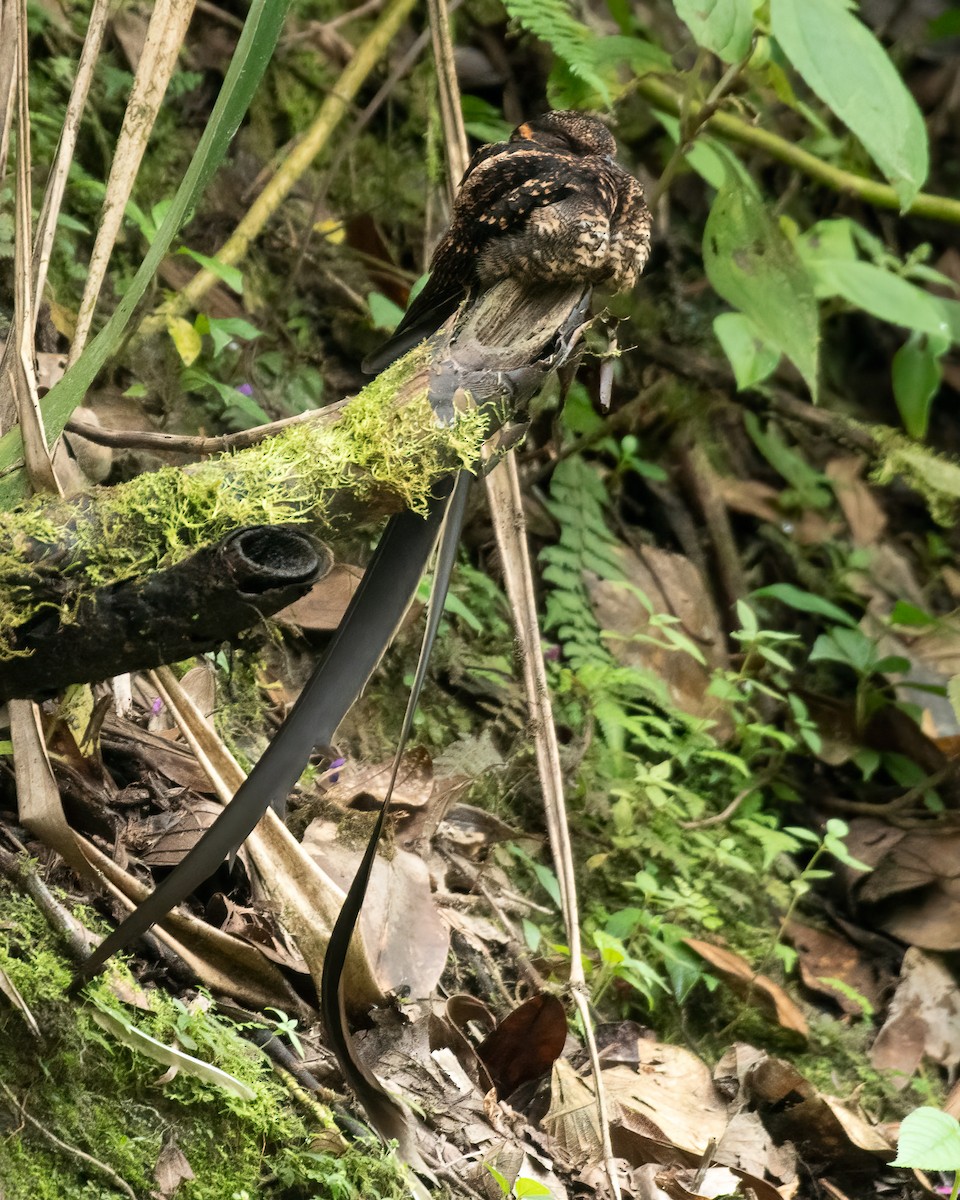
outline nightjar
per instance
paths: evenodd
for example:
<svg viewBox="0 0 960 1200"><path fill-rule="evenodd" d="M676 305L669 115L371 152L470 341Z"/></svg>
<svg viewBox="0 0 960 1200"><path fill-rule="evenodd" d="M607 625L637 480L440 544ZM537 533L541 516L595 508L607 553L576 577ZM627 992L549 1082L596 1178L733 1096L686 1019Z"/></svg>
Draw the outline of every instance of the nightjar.
<svg viewBox="0 0 960 1200"><path fill-rule="evenodd" d="M389 340L362 365L369 374L381 370L436 330L470 292L510 276L535 285L567 283L606 284L619 291L633 288L649 254L651 218L639 182L614 162L616 146L612 135L596 117L575 111L553 111L517 126L508 142L484 145L474 155L460 183L449 228L437 246L430 265L430 277Z"/></svg>

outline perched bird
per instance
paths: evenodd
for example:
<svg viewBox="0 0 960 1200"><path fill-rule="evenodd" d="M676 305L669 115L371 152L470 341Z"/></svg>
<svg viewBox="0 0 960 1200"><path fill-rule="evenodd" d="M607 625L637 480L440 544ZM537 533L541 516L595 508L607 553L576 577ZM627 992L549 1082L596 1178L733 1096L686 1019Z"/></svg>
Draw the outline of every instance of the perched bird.
<svg viewBox="0 0 960 1200"><path fill-rule="evenodd" d="M459 185L450 226L437 247L430 264L430 279L407 311L392 337L362 365L368 374L380 371L439 327L470 292L510 276L535 285L564 283L607 284L620 291L633 287L649 254L651 220L640 183L614 161L616 143L607 128L594 116L576 111L553 111L517 126L508 142L484 145L475 153Z"/></svg>

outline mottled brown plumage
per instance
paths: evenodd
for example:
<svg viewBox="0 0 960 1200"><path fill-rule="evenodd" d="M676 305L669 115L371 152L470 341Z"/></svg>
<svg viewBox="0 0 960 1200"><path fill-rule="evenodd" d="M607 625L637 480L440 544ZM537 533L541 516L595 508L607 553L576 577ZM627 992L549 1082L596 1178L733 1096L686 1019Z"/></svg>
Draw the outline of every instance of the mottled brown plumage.
<svg viewBox="0 0 960 1200"><path fill-rule="evenodd" d="M368 372L379 371L439 327L471 290L511 277L537 285L562 283L605 284L617 290L633 288L649 254L650 217L639 182L613 161L616 146L612 135L596 117L577 112L556 111L517 126L508 142L486 145L475 153L461 181L450 225L432 257L430 280L412 304L391 339L363 365Z"/></svg>

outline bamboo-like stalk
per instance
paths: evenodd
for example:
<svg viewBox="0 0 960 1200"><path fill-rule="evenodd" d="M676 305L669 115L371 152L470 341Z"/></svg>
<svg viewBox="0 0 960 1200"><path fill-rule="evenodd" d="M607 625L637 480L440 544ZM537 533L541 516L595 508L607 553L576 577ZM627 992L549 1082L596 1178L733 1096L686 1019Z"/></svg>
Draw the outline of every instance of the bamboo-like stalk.
<svg viewBox="0 0 960 1200"><path fill-rule="evenodd" d="M54 164L47 185L35 235L33 255L34 329L45 283L56 232L57 222L74 153L81 120L109 15L110 0L94 0L74 83L64 120Z"/></svg>
<svg viewBox="0 0 960 1200"><path fill-rule="evenodd" d="M103 208L78 314L76 330L68 358L68 368L76 361L84 347L91 327L97 302L126 206L195 6L195 0L157 0L150 19L145 42L126 109L107 185Z"/></svg>
<svg viewBox="0 0 960 1200"><path fill-rule="evenodd" d="M368 36L361 44L324 101L315 119L301 140L279 167L225 243L213 255L221 264L234 265L245 257L250 246L299 180L328 143L357 93L383 55L402 24L416 4L416 0L392 0ZM144 323L144 330L161 326L168 317L181 315L197 305L218 280L212 272L202 268L157 315Z"/></svg>

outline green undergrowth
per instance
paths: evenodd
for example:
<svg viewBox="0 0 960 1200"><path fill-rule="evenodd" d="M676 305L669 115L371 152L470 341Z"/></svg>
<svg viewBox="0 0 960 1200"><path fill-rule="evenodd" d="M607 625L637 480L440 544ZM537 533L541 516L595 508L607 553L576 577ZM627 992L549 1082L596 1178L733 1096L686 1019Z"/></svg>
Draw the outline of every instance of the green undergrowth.
<svg viewBox="0 0 960 1200"><path fill-rule="evenodd" d="M13 512L0 514L0 655L9 645L12 631L52 602L36 596L50 575L74 576L77 582L61 605L68 620L81 593L177 563L201 547L214 544L235 529L252 524L307 522L322 535L329 532L335 506L347 490L358 507L385 489L405 507L422 512L438 473L452 465L476 463L489 418L478 410L463 413L452 428L439 428L425 397L396 407L392 398L418 359L413 354L380 376L344 409L339 420L332 424L310 423L293 427L259 445L187 468L164 468L75 502L52 503L41 498ZM34 566L25 566L23 556L39 545L47 551Z"/></svg>
<svg viewBox="0 0 960 1200"><path fill-rule="evenodd" d="M164 1144L173 1141L189 1163L195 1177L180 1184L177 1200L378 1200L407 1195L390 1161L381 1154L363 1154L352 1148L339 1157L323 1151L331 1142L332 1117L324 1127L316 1113L300 1111L264 1055L203 1003L185 1004L158 991L150 992L151 1012L138 1011L121 1003L103 980L89 986L83 1001L65 997L71 974L43 917L27 899L0 883L0 969L19 991L40 1027L39 1037L31 1037L22 1014L5 999L0 1004L0 1179L5 1200L67 1200L121 1196L103 1171L45 1138L33 1121L65 1144L106 1165L140 1197L157 1188L153 1172ZM125 1046L94 1020L100 1007L112 1011L167 1046L172 1044L230 1074L253 1091L253 1099L242 1099L209 1082L181 1071L168 1080L163 1065ZM14 1101L33 1119L23 1123Z"/></svg>

